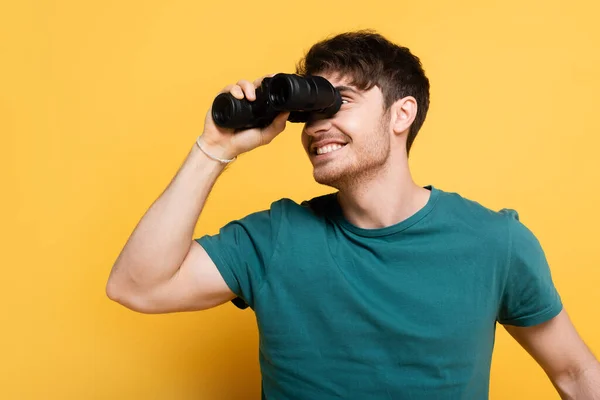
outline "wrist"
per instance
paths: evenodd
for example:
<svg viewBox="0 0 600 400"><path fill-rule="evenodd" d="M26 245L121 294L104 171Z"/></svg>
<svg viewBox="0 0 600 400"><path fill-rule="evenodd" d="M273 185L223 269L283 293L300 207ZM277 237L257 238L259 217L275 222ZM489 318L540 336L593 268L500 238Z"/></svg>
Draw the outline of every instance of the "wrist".
<svg viewBox="0 0 600 400"><path fill-rule="evenodd" d="M196 141L196 144L200 151L207 157L214 161L218 162L222 164L228 164L236 160L237 156L230 153L232 152L227 152L223 147L212 143L204 138L203 135L199 135Z"/></svg>

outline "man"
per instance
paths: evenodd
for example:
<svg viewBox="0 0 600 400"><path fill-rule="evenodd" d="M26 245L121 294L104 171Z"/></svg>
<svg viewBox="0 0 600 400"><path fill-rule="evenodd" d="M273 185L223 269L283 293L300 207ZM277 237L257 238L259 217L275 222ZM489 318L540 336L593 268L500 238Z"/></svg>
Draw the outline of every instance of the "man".
<svg viewBox="0 0 600 400"><path fill-rule="evenodd" d="M230 301L254 309L259 327L263 399L486 399L496 323L502 324L540 364L563 399L600 399L600 365L576 332L562 306L540 244L512 210L492 211L459 195L430 186L421 187L412 180L408 162L409 151L428 111L430 86L417 57L373 31L343 33L315 44L298 65L297 73L323 76L339 89L344 99L340 110L332 117L314 118L305 124L301 141L312 164L315 181L336 188L337 192L298 204L288 199L275 200L269 208L228 224L218 234L191 240L193 230L210 190L224 168L240 154L270 143L285 127L288 114L282 113L266 129L251 129L236 133L216 126L208 111L204 130L171 183L142 218L115 263L107 285L107 296L130 309L146 313L204 310ZM253 101L261 78L252 83L243 80L222 90Z"/></svg>

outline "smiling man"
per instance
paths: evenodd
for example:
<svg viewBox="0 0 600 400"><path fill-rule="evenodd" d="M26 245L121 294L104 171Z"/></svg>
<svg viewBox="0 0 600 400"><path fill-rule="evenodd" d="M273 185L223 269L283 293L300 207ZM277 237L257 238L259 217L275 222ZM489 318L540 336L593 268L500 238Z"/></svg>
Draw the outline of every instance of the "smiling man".
<svg viewBox="0 0 600 400"><path fill-rule="evenodd" d="M232 301L241 308L252 307L259 327L263 399L487 399L495 329L501 323L536 360L564 399L600 399L600 370L598 362L577 333L564 310L543 251L534 234L519 221L516 210L492 211L458 194L414 183L408 163L409 151L427 115L430 84L416 55L369 30L341 34L316 43L298 65L298 74L323 76L339 89L344 102L335 116L311 119L302 130L302 143L313 166L314 180L337 190L298 204L288 198L274 201L271 207L225 225L218 234L192 239L193 230L211 189L225 167L239 155L270 143L285 127L288 114L280 114L269 127L236 132L215 126L208 111L204 130L169 186L143 216L115 263L107 284L108 297L137 312L158 313L204 310ZM222 91L252 101L261 78L252 83L242 80Z"/></svg>

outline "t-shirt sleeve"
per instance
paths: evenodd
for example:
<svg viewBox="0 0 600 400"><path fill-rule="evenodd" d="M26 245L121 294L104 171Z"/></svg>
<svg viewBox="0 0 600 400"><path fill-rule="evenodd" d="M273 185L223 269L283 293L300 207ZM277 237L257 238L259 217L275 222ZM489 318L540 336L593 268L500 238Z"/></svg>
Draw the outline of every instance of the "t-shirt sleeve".
<svg viewBox="0 0 600 400"><path fill-rule="evenodd" d="M211 235L205 235L194 239L202 246L213 261L228 286L238 297L231 302L239 308L254 307L255 296L260 290L265 281L269 262L275 250L281 217L281 207L280 202L274 202L269 209L256 212L240 219L229 222L220 229L218 233Z"/></svg>
<svg viewBox="0 0 600 400"><path fill-rule="evenodd" d="M530 230L520 221L516 210L502 210L508 215L508 271L498 317L498 322L505 325L526 326L536 325L555 317L562 309L562 303L558 292L554 284L549 266L544 252L538 240Z"/></svg>

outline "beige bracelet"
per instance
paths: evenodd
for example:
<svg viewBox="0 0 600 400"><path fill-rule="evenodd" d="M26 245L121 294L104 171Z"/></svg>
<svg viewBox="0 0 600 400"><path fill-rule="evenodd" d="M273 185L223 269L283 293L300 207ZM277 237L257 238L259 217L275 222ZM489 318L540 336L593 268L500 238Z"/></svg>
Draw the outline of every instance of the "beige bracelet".
<svg viewBox="0 0 600 400"><path fill-rule="evenodd" d="M210 158L221 163L226 164L230 163L236 160L237 157L233 157L232 159L223 159L216 157L212 155L202 148L201 144L200 143L200 137L202 136L198 136L196 143L202 152Z"/></svg>

